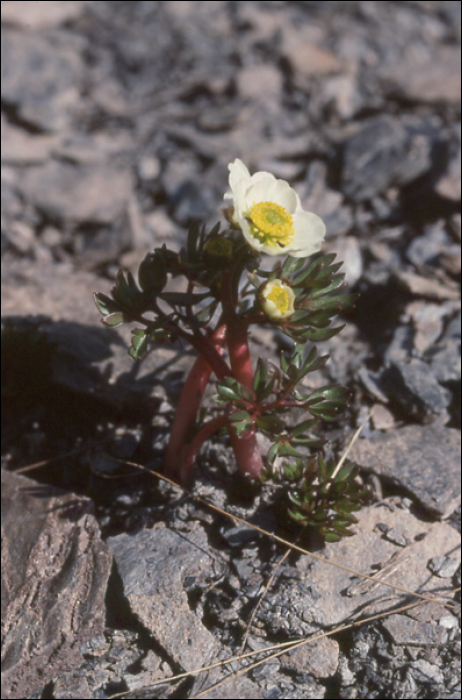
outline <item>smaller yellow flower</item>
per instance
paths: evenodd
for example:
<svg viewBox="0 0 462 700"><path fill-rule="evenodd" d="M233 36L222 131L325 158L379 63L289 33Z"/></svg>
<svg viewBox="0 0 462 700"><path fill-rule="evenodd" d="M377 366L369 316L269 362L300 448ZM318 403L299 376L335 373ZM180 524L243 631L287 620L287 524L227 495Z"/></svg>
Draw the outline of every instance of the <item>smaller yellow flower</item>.
<svg viewBox="0 0 462 700"><path fill-rule="evenodd" d="M265 313L271 318L279 320L287 318L294 314L295 310L294 305L295 295L291 287L285 284L280 279L276 279L266 283L260 292L260 303Z"/></svg>

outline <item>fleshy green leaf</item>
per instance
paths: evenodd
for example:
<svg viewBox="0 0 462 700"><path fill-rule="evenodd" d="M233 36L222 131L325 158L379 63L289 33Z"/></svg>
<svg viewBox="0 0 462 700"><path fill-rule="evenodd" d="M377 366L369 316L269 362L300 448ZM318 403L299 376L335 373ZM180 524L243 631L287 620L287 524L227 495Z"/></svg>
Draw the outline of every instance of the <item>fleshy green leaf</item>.
<svg viewBox="0 0 462 700"><path fill-rule="evenodd" d="M165 286L167 282L167 273L164 262L163 262L158 254L154 253L148 253L140 264L138 270L138 281L141 288L144 292L160 292Z"/></svg>
<svg viewBox="0 0 462 700"><path fill-rule="evenodd" d="M301 332L300 335L307 340L315 343L320 342L327 340L331 338L341 331L345 326L345 324L337 327L331 328L322 328L320 329L310 328Z"/></svg>
<svg viewBox="0 0 462 700"><path fill-rule="evenodd" d="M124 313L120 311L106 315L103 319L101 319L104 324L110 328L116 328L120 326L125 322L125 318Z"/></svg>
<svg viewBox="0 0 462 700"><path fill-rule="evenodd" d="M95 303L99 311L103 316L107 316L116 312L120 311L120 308L116 302L104 294L98 293L94 295Z"/></svg>
<svg viewBox="0 0 462 700"><path fill-rule="evenodd" d="M141 329L134 329L132 332L132 341L131 346L129 350L129 355L135 360L140 360L144 358L147 352L148 342L148 336L145 330Z"/></svg>

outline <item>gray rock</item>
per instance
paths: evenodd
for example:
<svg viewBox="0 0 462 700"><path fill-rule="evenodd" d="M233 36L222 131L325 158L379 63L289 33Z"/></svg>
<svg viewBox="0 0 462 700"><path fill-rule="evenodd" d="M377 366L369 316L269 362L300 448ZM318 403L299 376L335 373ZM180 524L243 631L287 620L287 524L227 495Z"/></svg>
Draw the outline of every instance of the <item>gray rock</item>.
<svg viewBox="0 0 462 700"><path fill-rule="evenodd" d="M217 652L218 648L214 638L201 622L200 607L194 612L190 607L185 589L185 581L193 576L197 585L207 586L222 574L223 564L210 552L205 531L199 526L186 533L181 533L165 527L160 523L153 529L131 534L124 534L108 539L108 545L113 553L124 587L124 593L132 610L155 639L166 651L172 660L186 670L193 670L210 662Z"/></svg>
<svg viewBox="0 0 462 700"><path fill-rule="evenodd" d="M52 160L43 166L28 169L21 184L22 194L41 211L53 220L72 222L76 223L87 222L99 224L110 224L125 211L132 187L132 177L127 169L103 164L87 166Z"/></svg>
<svg viewBox="0 0 462 700"><path fill-rule="evenodd" d="M77 103L83 66L80 54L73 46L71 38L57 35L48 37L38 34L7 29L2 31L2 51L1 56L2 72L2 100L16 111L23 121L41 130L50 132L63 129L68 124L71 113Z"/></svg>
<svg viewBox="0 0 462 700"><path fill-rule="evenodd" d="M434 416L440 416L444 419L448 419L447 410L451 401L451 392L441 386L437 379L432 373L429 364L413 357L409 362L392 361L389 367L382 373L381 378L384 388L391 401L398 405L404 416L415 420L428 422Z"/></svg>
<svg viewBox="0 0 462 700"><path fill-rule="evenodd" d="M52 0L43 5L37 2L26 0L19 4L16 2L9 0L2 2L1 11L1 18L3 23L9 23L21 26L29 30L39 30L50 27L59 26L67 21L75 19L81 14L87 3L85 0L71 0L64 3L59 0Z"/></svg>
<svg viewBox="0 0 462 700"><path fill-rule="evenodd" d="M3 627L2 662L2 697L9 698L29 697L62 672L83 662L82 645L98 636L104 629L105 611L104 602L112 557L103 543L88 499L65 493L23 477L2 470L2 619Z"/></svg>
<svg viewBox="0 0 462 700"><path fill-rule="evenodd" d="M415 52L416 59L398 64L392 68L387 68L378 72L389 95L402 97L419 102L436 103L444 102L457 103L460 98L461 87L460 68L460 53L457 47L440 45L434 57L424 53Z"/></svg>
<svg viewBox="0 0 462 700"><path fill-rule="evenodd" d="M450 237L445 229L445 222L441 221L436 224L425 227L423 234L414 238L406 250L406 257L414 266L418 267L423 264L436 264L441 253L449 247L451 241Z"/></svg>
<svg viewBox="0 0 462 700"><path fill-rule="evenodd" d="M367 440L358 440L353 447L349 457L363 467L400 485L411 493L431 512L441 517L446 517L452 513L460 502L460 467L461 453L460 434L458 430L435 426L423 426L411 425L406 427L385 433L379 433Z"/></svg>
<svg viewBox="0 0 462 700"><path fill-rule="evenodd" d="M364 509L358 514L359 522L355 527L356 533L339 545L328 545L319 553L323 560L314 559L308 555L302 555L297 563L295 571L281 571L276 583L262 601L257 617L261 626L271 633L285 636L314 634L321 627L339 624L361 610L363 615L372 615L390 607L401 599L401 593L390 588L386 589L379 583L380 579L391 585L422 593L441 586L442 581L435 576L430 581L428 561L440 551L450 551L458 546L460 535L450 526L445 523L428 524L418 520L407 510L395 508L390 500L385 499L382 503ZM394 528L401 531L408 545L403 547L381 535L381 529ZM373 576L375 581L356 578L351 571L341 569L333 564L339 565ZM335 673L335 665L331 664L331 672Z"/></svg>
<svg viewBox="0 0 462 700"><path fill-rule="evenodd" d="M356 133L347 140L344 147L344 160L342 176L342 189L346 195L356 201L368 200L386 191L389 187L408 184L424 173L428 171L431 165L431 149L435 134L434 127L422 121L401 117L379 116L364 121Z"/></svg>

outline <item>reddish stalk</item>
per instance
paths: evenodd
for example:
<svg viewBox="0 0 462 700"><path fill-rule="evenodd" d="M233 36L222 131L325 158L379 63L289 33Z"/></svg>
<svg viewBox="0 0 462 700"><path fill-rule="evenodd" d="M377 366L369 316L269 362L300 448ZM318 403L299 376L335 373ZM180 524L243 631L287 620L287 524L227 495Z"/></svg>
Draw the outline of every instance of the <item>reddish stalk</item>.
<svg viewBox="0 0 462 700"><path fill-rule="evenodd" d="M235 307L232 300L231 275L224 280L224 294L227 302L225 317L227 322L227 332L226 337L233 375L240 383L253 390L253 381L254 377L252 363L248 343L248 322L240 319L235 312ZM264 467L259 448L257 443L254 429L239 437L230 422L228 428L230 433L231 441L238 469L243 475L254 479L259 478Z"/></svg>
<svg viewBox="0 0 462 700"><path fill-rule="evenodd" d="M189 444L184 446L181 462L180 476L182 483L186 482L189 478L202 445L206 440L210 438L212 434L228 423L228 418L226 415L222 415L206 423Z"/></svg>
<svg viewBox="0 0 462 700"><path fill-rule="evenodd" d="M252 479L256 479L260 478L262 470L264 466L256 438L254 429L241 436L237 435L233 426L229 422L228 427L237 466L241 474Z"/></svg>
<svg viewBox="0 0 462 700"><path fill-rule="evenodd" d="M212 367L203 355L199 355L190 371L182 391L173 422L164 467L166 475L172 478L181 478L182 472L182 467L181 463L186 441L195 421L198 410L206 387L213 371L221 378L223 378L223 370L220 366ZM215 331L211 338L212 348L218 353L221 360L226 333L226 328L222 323ZM229 376L229 368L223 360Z"/></svg>

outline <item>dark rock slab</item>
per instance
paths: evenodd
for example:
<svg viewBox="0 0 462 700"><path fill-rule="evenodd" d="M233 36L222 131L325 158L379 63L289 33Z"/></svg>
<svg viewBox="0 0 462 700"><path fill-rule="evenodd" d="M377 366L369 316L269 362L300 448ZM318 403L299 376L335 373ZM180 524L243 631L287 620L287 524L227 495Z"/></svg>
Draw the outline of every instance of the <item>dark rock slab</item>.
<svg viewBox="0 0 462 700"><path fill-rule="evenodd" d="M411 425L388 433L379 433L366 440L357 440L350 454L351 459L380 476L384 476L408 490L430 511L442 517L450 515L460 502L461 485L460 480L461 443L459 430L429 425L425 426Z"/></svg>
<svg viewBox="0 0 462 700"><path fill-rule="evenodd" d="M2 698L28 698L65 670L81 664L83 660L81 646L103 632L105 612L104 601L112 558L106 547L100 539L99 529L91 512L91 502L87 499L62 492L47 486L40 486L32 480L2 470Z"/></svg>
<svg viewBox="0 0 462 700"><path fill-rule="evenodd" d="M368 119L362 122L357 132L347 140L344 146L344 160L342 176L342 192L355 201L368 200L384 192L391 186L402 186L408 184L431 168L431 150L435 135L435 127L429 123L410 117L395 117L383 115Z"/></svg>
<svg viewBox="0 0 462 700"><path fill-rule="evenodd" d="M451 402L451 392L442 386L432 372L429 364L417 358L413 358L408 362L400 362L392 361L389 367L383 372L381 377L383 385L391 401L398 406L405 416L419 421L428 422L435 416L440 416L447 421L448 417L447 410Z"/></svg>
<svg viewBox="0 0 462 700"><path fill-rule="evenodd" d="M174 531L160 523L152 529L130 534L124 534L108 539L108 544L114 555L124 588L124 593L132 610L156 640L166 651L170 658L186 670L194 670L211 661L218 649L215 639L203 624L199 606L196 611L191 609L185 589L186 584L190 585L193 578L195 585L203 585L219 578L224 569L223 561L219 560L209 548L205 531L199 525L187 532Z"/></svg>

